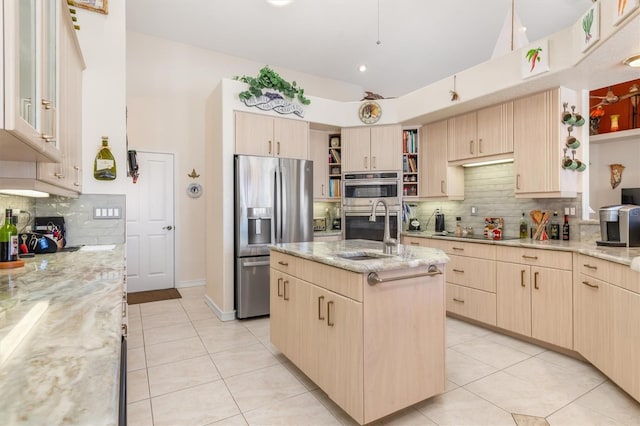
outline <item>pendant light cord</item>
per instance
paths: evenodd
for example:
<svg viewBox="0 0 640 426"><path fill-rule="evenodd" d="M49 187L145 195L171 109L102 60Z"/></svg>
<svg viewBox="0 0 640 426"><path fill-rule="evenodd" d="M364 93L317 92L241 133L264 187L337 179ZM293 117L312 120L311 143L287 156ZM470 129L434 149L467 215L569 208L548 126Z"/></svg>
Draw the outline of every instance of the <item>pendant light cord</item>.
<svg viewBox="0 0 640 426"><path fill-rule="evenodd" d="M377 39L376 43L377 45L381 45L380 36L380 0L378 0L377 3Z"/></svg>

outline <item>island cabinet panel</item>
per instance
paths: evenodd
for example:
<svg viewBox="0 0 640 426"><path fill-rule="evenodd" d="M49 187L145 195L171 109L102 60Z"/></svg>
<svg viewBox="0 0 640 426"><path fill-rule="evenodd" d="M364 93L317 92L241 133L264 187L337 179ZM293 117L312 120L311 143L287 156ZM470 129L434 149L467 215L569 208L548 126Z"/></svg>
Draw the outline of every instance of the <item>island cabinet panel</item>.
<svg viewBox="0 0 640 426"><path fill-rule="evenodd" d="M446 311L492 325L496 325L496 294L484 291L477 290L447 282L446 287Z"/></svg>
<svg viewBox="0 0 640 426"><path fill-rule="evenodd" d="M640 293L625 288L640 284L640 273L631 270L628 266L590 257L576 253L574 267L577 272L574 277L574 348L582 355L634 398L640 402L640 317Z"/></svg>
<svg viewBox="0 0 640 426"><path fill-rule="evenodd" d="M566 252L518 248L499 246L497 250L497 258L501 260L497 262L497 326L518 333L569 349L573 349L572 286L572 253Z"/></svg>
<svg viewBox="0 0 640 426"><path fill-rule="evenodd" d="M271 250L271 342L326 393L337 404L360 424L368 423L444 391L445 381L444 354L444 298L443 265L437 265L438 271L431 271L425 266L396 271L377 272L384 282L368 285L368 273L358 273ZM280 270L293 266L296 271L296 277Z"/></svg>
<svg viewBox="0 0 640 426"><path fill-rule="evenodd" d="M444 391L445 383L444 346L440 343L444 341L444 288L442 284L442 275L414 278L403 278L397 272L377 273L384 279L399 277L400 279L365 287L364 320L364 396L365 422L367 423ZM413 273L427 272L427 268L412 270Z"/></svg>

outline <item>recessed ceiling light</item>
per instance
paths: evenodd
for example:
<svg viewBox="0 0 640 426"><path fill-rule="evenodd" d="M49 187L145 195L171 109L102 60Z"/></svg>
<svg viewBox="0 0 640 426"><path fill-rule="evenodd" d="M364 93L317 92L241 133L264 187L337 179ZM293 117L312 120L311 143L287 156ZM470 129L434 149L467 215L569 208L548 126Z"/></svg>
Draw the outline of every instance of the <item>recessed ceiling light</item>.
<svg viewBox="0 0 640 426"><path fill-rule="evenodd" d="M524 33L525 32L527 31L527 27L526 26L522 26L521 28L520 26L520 31Z"/></svg>
<svg viewBox="0 0 640 426"><path fill-rule="evenodd" d="M361 72L365 72L367 69L366 65L362 64L364 65L360 65L359 67L359 71Z"/></svg>
<svg viewBox="0 0 640 426"><path fill-rule="evenodd" d="M640 54L636 54L636 55L631 56L624 60L622 63L631 67L640 67Z"/></svg>
<svg viewBox="0 0 640 426"><path fill-rule="evenodd" d="M266 0L266 2L272 6L277 7L283 7L288 5L294 1L292 0Z"/></svg>

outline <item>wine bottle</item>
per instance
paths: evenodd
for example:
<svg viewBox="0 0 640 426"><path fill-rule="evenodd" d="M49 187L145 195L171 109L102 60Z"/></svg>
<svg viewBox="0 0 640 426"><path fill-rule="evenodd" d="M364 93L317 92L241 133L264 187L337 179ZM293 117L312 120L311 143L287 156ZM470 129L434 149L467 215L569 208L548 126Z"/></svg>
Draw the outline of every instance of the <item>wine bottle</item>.
<svg viewBox="0 0 640 426"><path fill-rule="evenodd" d="M519 232L519 238L524 239L528 238L528 225L525 217L525 213L523 211L522 216L520 221Z"/></svg>
<svg viewBox="0 0 640 426"><path fill-rule="evenodd" d="M553 214L553 217L551 221L550 228L550 239L555 240L559 240L560 238L560 226L558 222L558 214L556 210Z"/></svg>
<svg viewBox="0 0 640 426"><path fill-rule="evenodd" d="M570 229L568 219L568 215L564 215L564 223L562 229L562 240L570 240Z"/></svg>
<svg viewBox="0 0 640 426"><path fill-rule="evenodd" d="M12 218L11 220L12 210L10 209L6 209L5 214L5 221L2 227L0 227L0 262L7 262L11 261L11 246L12 242L11 235Z"/></svg>
<svg viewBox="0 0 640 426"><path fill-rule="evenodd" d="M95 158L94 165L94 178L98 180L116 180L116 162L108 144L108 137L104 136L102 138L102 148L98 152Z"/></svg>
<svg viewBox="0 0 640 426"><path fill-rule="evenodd" d="M12 217L11 218L11 223L10 230L11 234L10 238L11 250L11 261L17 261L18 259L19 249L18 232L16 224L17 222L17 216L13 218L13 210L11 210Z"/></svg>

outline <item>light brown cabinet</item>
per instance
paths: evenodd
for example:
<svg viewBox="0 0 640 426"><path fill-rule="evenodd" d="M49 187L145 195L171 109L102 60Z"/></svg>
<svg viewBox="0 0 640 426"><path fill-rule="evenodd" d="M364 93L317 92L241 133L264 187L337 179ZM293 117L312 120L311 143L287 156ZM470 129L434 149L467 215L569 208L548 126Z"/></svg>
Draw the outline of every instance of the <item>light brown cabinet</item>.
<svg viewBox="0 0 640 426"><path fill-rule="evenodd" d="M355 273L271 250L271 342L322 389L335 402L360 424L368 423L444 391L444 286L442 275L437 273L417 278L409 276L428 273L426 266L405 271L387 271L378 273L380 278L391 281L374 285L367 284L367 274ZM421 380L415 380L416 374L420 374Z"/></svg>
<svg viewBox="0 0 640 426"><path fill-rule="evenodd" d="M423 126L420 130L421 157L420 180L420 197L454 200L460 200L464 199L464 171L462 167L450 165L447 160L448 141L447 121L441 121Z"/></svg>
<svg viewBox="0 0 640 426"><path fill-rule="evenodd" d="M560 134L563 130L560 123L561 101L576 95L563 87L528 96L514 101L514 141L515 193L516 197L538 198L559 197L575 197L577 192L578 172L562 169L561 164L564 143L560 142Z"/></svg>
<svg viewBox="0 0 640 426"><path fill-rule="evenodd" d="M313 198L319 200L325 199L329 198L329 168L327 164L328 158L327 144L328 136L326 132L311 130L310 133L309 158L314 163L313 172Z"/></svg>
<svg viewBox="0 0 640 426"><path fill-rule="evenodd" d="M448 120L448 161L462 163L469 162L460 160L480 159L513 153L514 149L513 120L513 103L509 102L458 116Z"/></svg>
<svg viewBox="0 0 640 426"><path fill-rule="evenodd" d="M582 355L634 398L640 400L640 334L640 273L632 271L628 266L590 257L577 253L574 257L574 267L575 273L573 282L574 312L574 349Z"/></svg>
<svg viewBox="0 0 640 426"><path fill-rule="evenodd" d="M499 246L497 250L497 287L497 326L523 335L528 336L569 349L573 349L572 288L572 254L568 252L507 247Z"/></svg>
<svg viewBox="0 0 640 426"><path fill-rule="evenodd" d="M348 128L342 129L342 172L363 171L400 171L402 167L402 129L400 125Z"/></svg>
<svg viewBox="0 0 640 426"><path fill-rule="evenodd" d="M309 127L308 122L299 120L276 118L266 115L248 113L236 111L235 116L235 150L236 154L279 157L283 158L308 159L309 135Z"/></svg>

